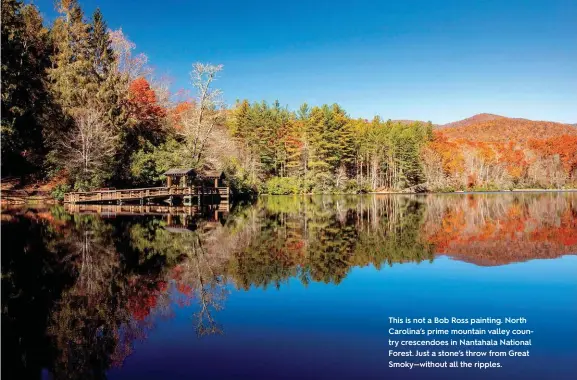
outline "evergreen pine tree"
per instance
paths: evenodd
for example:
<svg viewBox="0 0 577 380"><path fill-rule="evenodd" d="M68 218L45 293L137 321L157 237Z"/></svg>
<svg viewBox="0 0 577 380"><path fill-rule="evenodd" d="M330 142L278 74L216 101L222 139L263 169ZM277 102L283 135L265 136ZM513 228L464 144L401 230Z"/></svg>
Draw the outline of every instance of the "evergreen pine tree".
<svg viewBox="0 0 577 380"><path fill-rule="evenodd" d="M2 170L4 174L20 175L35 172L42 168L45 151L43 140L43 127L57 110L50 103L50 98L46 88L46 70L49 64L50 43L47 30L43 25L43 20L37 8L33 5L23 5L21 1L7 0L1 4L1 53L2 57L1 70L1 81L2 95L1 102Z"/></svg>
<svg viewBox="0 0 577 380"><path fill-rule="evenodd" d="M92 63L94 73L101 82L106 81L114 66L114 54L111 45L106 23L99 8L97 8L93 14L90 37L90 44Z"/></svg>
<svg viewBox="0 0 577 380"><path fill-rule="evenodd" d="M51 32L55 50L52 59L52 68L48 70L51 84L50 88L56 101L67 114L72 115L77 108L81 107L94 97L97 89L97 83L94 79L90 45L90 25L84 22L83 13L77 0L62 0L58 9L60 16L55 22Z"/></svg>

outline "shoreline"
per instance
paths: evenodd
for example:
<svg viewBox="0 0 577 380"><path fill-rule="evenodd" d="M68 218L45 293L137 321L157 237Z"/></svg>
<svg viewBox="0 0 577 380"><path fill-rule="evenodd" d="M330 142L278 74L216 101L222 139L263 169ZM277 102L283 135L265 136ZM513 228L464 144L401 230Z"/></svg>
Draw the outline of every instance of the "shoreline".
<svg viewBox="0 0 577 380"><path fill-rule="evenodd" d="M391 191L373 192L369 192L366 194L480 194L503 193L521 193L525 192L529 193L534 192L534 193L561 192L577 192L577 189L514 189L512 190L481 190L477 191L473 190L467 191L462 190L446 192L438 191L430 191L418 193L416 192Z"/></svg>
<svg viewBox="0 0 577 380"><path fill-rule="evenodd" d="M441 192L419 192L387 191L360 193L336 193L326 194L318 193L296 194L258 194L258 196L278 196L297 195L304 196L327 195L346 195L351 196L370 195L414 195L445 194L499 194L522 193L550 193L577 192L577 189L514 189L512 190L478 191L463 191ZM0 204L4 206L7 205L44 205L62 204L64 203L49 196L40 196L36 195L28 196L21 196L15 197L10 195L6 196L0 196Z"/></svg>

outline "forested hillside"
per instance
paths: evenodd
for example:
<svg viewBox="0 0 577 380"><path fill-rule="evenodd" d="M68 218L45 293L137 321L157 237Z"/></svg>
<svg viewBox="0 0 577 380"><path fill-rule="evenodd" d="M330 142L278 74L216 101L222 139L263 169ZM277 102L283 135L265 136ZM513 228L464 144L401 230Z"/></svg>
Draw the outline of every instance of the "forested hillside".
<svg viewBox="0 0 577 380"><path fill-rule="evenodd" d="M473 117L456 123L452 123L436 130L434 141L428 144L424 152L423 160L428 176L428 184L430 188L455 188L502 189L518 187L559 188L566 186L574 186L577 175L577 128L568 124L512 118L491 115L490 121L487 117Z"/></svg>
<svg viewBox="0 0 577 380"><path fill-rule="evenodd" d="M55 197L71 189L83 190L105 186L126 187L159 184L164 171L171 167L192 167L200 170L223 169L235 191L279 194L332 192L506 189L517 187L572 187L577 182L577 129L569 125L507 118L495 115L483 114L435 129L432 123L406 120L386 121L377 116L370 120L352 118L337 104L317 106L302 105L293 110L276 102L241 100L226 106L217 85L222 65L193 63L191 73L192 94L170 92L170 83L151 68L145 54L136 52L136 47L121 30L109 30L99 9L87 18L76 0L62 0L58 5L59 16L50 26L44 22L36 6L13 0L2 1L2 177L11 176L31 181L58 181Z"/></svg>
<svg viewBox="0 0 577 380"><path fill-rule="evenodd" d="M477 114L468 118L464 119L438 126L440 128L447 128L460 127L467 126L500 119L504 119L505 117L493 114L481 113L482 114Z"/></svg>
<svg viewBox="0 0 577 380"><path fill-rule="evenodd" d="M549 138L564 135L568 135L577 136L577 129L574 125L543 121L537 121L515 118L510 118L493 115L495 118L488 120L484 118L477 118L477 116L454 123L449 123L437 129L450 139L455 139L462 138L470 140L486 142L506 142L511 141L522 142L526 142L531 139L538 139Z"/></svg>

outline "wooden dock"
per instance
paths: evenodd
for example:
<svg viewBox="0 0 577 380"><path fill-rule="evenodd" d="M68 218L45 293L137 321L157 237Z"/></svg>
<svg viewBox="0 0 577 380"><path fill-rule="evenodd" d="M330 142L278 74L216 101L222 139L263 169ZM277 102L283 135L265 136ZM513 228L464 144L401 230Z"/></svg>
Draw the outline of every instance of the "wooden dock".
<svg viewBox="0 0 577 380"><path fill-rule="evenodd" d="M98 214L104 216L133 216L154 215L163 216L170 215L177 216L198 214L204 212L208 212L229 213L229 203L222 203L204 208L200 208L196 205L190 206L176 206L154 205L140 205L130 204L118 205L96 204L75 204L69 203L64 205L66 212L81 214Z"/></svg>
<svg viewBox="0 0 577 380"><path fill-rule="evenodd" d="M103 218L115 218L125 216L149 216L162 217L167 223L166 227L174 229L190 228L194 221L200 218L206 222L217 222L228 215L229 211L229 203L199 207L196 205L186 206L146 205L125 204L121 205L93 204L76 204L68 203L64 205L66 212L77 214L96 214Z"/></svg>
<svg viewBox="0 0 577 380"><path fill-rule="evenodd" d="M203 203L202 198L214 198L218 199L219 203L228 203L230 194L229 187L182 187L172 186L170 187L156 187L135 189L107 190L99 190L83 192L74 192L66 193L64 197L64 203L76 204L81 203L113 203L121 205L127 202L133 202L137 201L141 204L146 204L155 201L167 201L171 206L176 198L183 200L188 197L191 200L196 197L198 204Z"/></svg>

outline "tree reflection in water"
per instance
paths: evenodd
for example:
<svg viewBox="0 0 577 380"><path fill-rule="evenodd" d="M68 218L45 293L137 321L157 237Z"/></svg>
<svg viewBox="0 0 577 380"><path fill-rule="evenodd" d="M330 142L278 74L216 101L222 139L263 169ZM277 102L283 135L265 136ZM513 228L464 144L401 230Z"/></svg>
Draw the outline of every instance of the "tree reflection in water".
<svg viewBox="0 0 577 380"><path fill-rule="evenodd" d="M562 255L577 252L577 193L548 193L539 195L531 194L512 195L492 194L458 196L431 196L427 198L427 211L422 233L429 242L434 244L436 254L445 254L457 259L484 266L500 265L536 259L556 258Z"/></svg>
<svg viewBox="0 0 577 380"><path fill-rule="evenodd" d="M436 255L445 255L480 265L500 265L537 258L552 258L577 252L577 193L546 194L437 195L417 196L412 195L320 197L261 197L255 204L235 207L225 220L217 221L196 218L189 229L174 230L163 218L151 216L104 218L94 215L67 214L60 206L47 210L9 209L2 213L2 280L4 344L2 370L21 374L25 377L37 376L45 367L57 378L104 378L109 367L120 366L132 351L135 340L144 339L160 319L173 317L176 306L190 308L192 326L200 338L227 332L218 322L218 312L223 309L229 292L269 287L280 288L293 277L306 286L311 282L340 284L354 267L391 265L409 262L433 261Z"/></svg>
<svg viewBox="0 0 577 380"><path fill-rule="evenodd" d="M178 293L178 304L187 305L194 297L197 301L199 311L195 313L195 327L199 336L218 333L223 333L212 315L213 311L218 311L222 309L227 292L226 281L223 270L228 253L221 248L230 242L226 229L217 223L200 222L198 228L193 231L185 230L179 233L173 233L164 228L164 223L157 220L152 220L144 224L135 224L130 229L130 236L133 248L141 252L148 259L162 257L167 271L167 281L172 281Z"/></svg>

